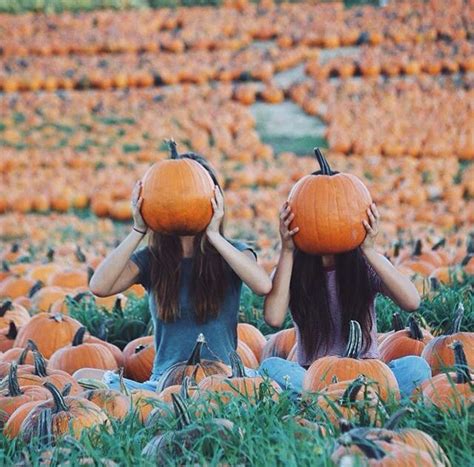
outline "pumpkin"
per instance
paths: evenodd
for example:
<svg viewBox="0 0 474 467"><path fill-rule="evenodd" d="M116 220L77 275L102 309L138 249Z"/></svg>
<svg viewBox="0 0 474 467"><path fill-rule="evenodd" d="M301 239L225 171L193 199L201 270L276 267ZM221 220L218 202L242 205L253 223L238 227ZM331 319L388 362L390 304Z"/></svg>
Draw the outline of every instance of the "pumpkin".
<svg viewBox="0 0 474 467"><path fill-rule="evenodd" d="M0 358L0 363L6 363L11 362L16 360L19 365L28 364L34 364L33 350L38 350L36 345L31 339L25 347L26 348L15 347L11 348L4 353ZM3 376L0 370L0 378L4 377Z"/></svg>
<svg viewBox="0 0 474 467"><path fill-rule="evenodd" d="M257 359L250 348L245 342L238 340L237 348L237 352L242 360L245 367L255 369L259 368L259 363Z"/></svg>
<svg viewBox="0 0 474 467"><path fill-rule="evenodd" d="M11 321L8 327L0 330L0 352L5 352L11 349L17 336L17 327L13 321Z"/></svg>
<svg viewBox="0 0 474 467"><path fill-rule="evenodd" d="M131 402L130 398L120 392L110 389L90 389L80 394L80 396L92 402L102 409L110 419L114 419L123 420L127 415L130 412Z"/></svg>
<svg viewBox="0 0 474 467"><path fill-rule="evenodd" d="M124 366L124 358L123 353L120 348L113 344L91 335L87 335L83 338L85 343L98 344L104 346L111 352L114 357L116 364L118 368Z"/></svg>
<svg viewBox="0 0 474 467"><path fill-rule="evenodd" d="M380 346L386 338L394 334L395 332L403 330L404 328L400 315L398 312L394 312L392 316L392 330L386 333L379 333L377 336L378 345Z"/></svg>
<svg viewBox="0 0 474 467"><path fill-rule="evenodd" d="M29 339L34 341L40 351L46 358L50 358L53 353L58 349L67 345L71 342L75 334L82 325L78 321L68 316L57 313L53 314L43 313L39 313L31 318L29 322L21 328L15 341L15 347L25 347Z"/></svg>
<svg viewBox="0 0 474 467"><path fill-rule="evenodd" d="M237 328L238 339L246 344L250 348L257 359L260 363L263 349L266 343L266 340L263 334L254 326L250 324L246 323L238 323Z"/></svg>
<svg viewBox="0 0 474 467"><path fill-rule="evenodd" d="M259 376L251 377L246 376L242 360L237 352L233 351L229 356L231 364L232 373L230 377L222 375L213 375L206 377L198 383L199 392L194 395L207 392L214 393L219 393L219 399L226 403L232 399L232 396L242 396L248 399L252 403L256 403L266 392L273 400L278 400L278 394L282 391L276 382L269 380L267 385L263 377Z"/></svg>
<svg viewBox="0 0 474 467"><path fill-rule="evenodd" d="M148 170L143 178L141 213L147 225L154 231L176 235L194 235L205 230L211 219L213 212L211 202L214 192L214 183L207 170L196 161L182 157L178 154L175 142L170 141L171 159L157 162Z"/></svg>
<svg viewBox="0 0 474 467"><path fill-rule="evenodd" d="M22 423L20 430L20 435L24 441L28 443L36 436L45 437L48 433L54 439L66 434L71 433L75 438L79 439L83 430L89 428L110 423L106 413L95 404L81 397L63 397L61 393L52 383L47 382L43 385L50 391L52 398L34 407Z"/></svg>
<svg viewBox="0 0 474 467"><path fill-rule="evenodd" d="M2 425L6 422L11 415L17 408L30 401L35 400L47 400L50 394L41 387L21 387L18 380L17 373L18 366L16 362L13 362L10 367L7 384L8 384L7 389L0 392L0 421Z"/></svg>
<svg viewBox="0 0 474 467"><path fill-rule="evenodd" d="M467 362L470 368L474 367L474 333L470 332L461 332L460 329L464 313L464 305L460 302L457 307L452 328L449 334L445 334L433 338L425 347L421 355L428 363L431 367L433 376L439 374L444 368L448 368L453 366L455 362L453 352L449 346L455 341L460 341L464 346Z"/></svg>
<svg viewBox="0 0 474 467"><path fill-rule="evenodd" d="M160 392L167 387L173 385L181 384L185 376L193 376L197 384L206 377L214 374L227 375L229 371L229 367L221 362L213 360L205 360L201 359L201 354L202 348L206 343L205 336L201 333L196 340L196 344L189 359L186 361L177 363L168 369L160 378L158 382L157 391Z"/></svg>
<svg viewBox="0 0 474 467"><path fill-rule="evenodd" d="M16 303L14 303L10 300L5 300L0 307L0 330L9 327L11 322L13 322L17 328L18 328L28 323L30 319L30 316L27 310L22 306Z"/></svg>
<svg viewBox="0 0 474 467"><path fill-rule="evenodd" d="M321 255L334 254L350 251L358 247L365 240L366 232L362 221L367 219L367 211L372 202L371 196L363 183L353 174L333 172L320 150L315 148L316 157L320 166L320 170L304 177L296 183L289 194L288 201L294 217L290 225L291 229L298 227L299 231L293 236L296 247L305 253Z"/></svg>
<svg viewBox="0 0 474 467"><path fill-rule="evenodd" d="M450 346L453 350L454 354L456 373L445 373L437 375L422 384L422 389L423 395L428 403L443 409L453 408L460 410L462 405L468 407L474 403L474 395L473 376L468 365L463 345L460 341L455 341Z"/></svg>
<svg viewBox="0 0 474 467"><path fill-rule="evenodd" d="M26 278L17 277L9 276L0 282L0 298L6 298L15 299L24 295L28 295L29 290L33 287L34 281L30 279Z"/></svg>
<svg viewBox="0 0 474 467"><path fill-rule="evenodd" d="M408 320L408 329L398 331L388 337L380 344L379 349L382 360L387 363L399 358L410 355L420 356L426 345L433 337L429 332L421 329L414 316L410 316Z"/></svg>
<svg viewBox="0 0 474 467"><path fill-rule="evenodd" d="M285 359L287 358L294 346L296 342L296 332L295 328L290 328L283 330L279 331L271 336L266 343L262 351L261 357L261 361L271 357L279 357Z"/></svg>
<svg viewBox="0 0 474 467"><path fill-rule="evenodd" d="M71 344L56 350L50 358L48 367L51 369L63 370L71 375L76 371L82 368L96 368L106 370L117 370L117 365L116 361L110 350L104 345L92 343L84 343L84 336L86 332L86 327L80 327L74 336Z"/></svg>
<svg viewBox="0 0 474 467"><path fill-rule="evenodd" d="M362 346L362 331L360 325L357 321L351 320L350 327L349 339L345 353L342 357L334 356L323 357L313 362L306 373L303 382L303 390L307 392L317 392L323 389L331 383L334 377L339 381L345 381L355 379L361 374L373 381L380 398L385 401L391 396L400 398L398 384L394 375L388 366L380 360L376 359L359 359Z"/></svg>
<svg viewBox="0 0 474 467"><path fill-rule="evenodd" d="M125 372L125 376L136 381L143 382L150 379L152 372L155 355L154 336L145 336L133 340L127 344L123 351L123 355Z"/></svg>

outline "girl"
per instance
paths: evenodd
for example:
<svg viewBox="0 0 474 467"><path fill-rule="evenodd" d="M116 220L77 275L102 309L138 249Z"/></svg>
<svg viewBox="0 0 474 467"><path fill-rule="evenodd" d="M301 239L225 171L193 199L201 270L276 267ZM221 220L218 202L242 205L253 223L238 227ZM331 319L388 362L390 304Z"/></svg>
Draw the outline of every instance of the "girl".
<svg viewBox="0 0 474 467"><path fill-rule="evenodd" d="M415 311L419 306L420 298L416 288L407 277L398 272L386 258L375 250L375 239L378 233L379 212L373 203L367 211L369 222L363 221L367 234L362 246L343 254L318 256L306 254L295 247L293 237L299 230L297 226L289 230L294 215L286 202L280 212L280 231L282 246L279 260L273 279L273 286L264 303L264 319L270 325L276 327L282 326L288 306L295 325L297 341L297 363L277 358L270 358L261 363L260 371L265 372L281 385L289 385L295 392L301 392L305 371L314 360L326 355L343 355L346 346L350 320L357 320L362 326L364 343L361 358L380 358L377 345L377 333L374 300L376 294L381 293L389 297L399 306L407 311ZM432 376L430 368L424 359L413 355L393 361L389 364L398 382L402 395L410 395L415 385Z"/></svg>
<svg viewBox="0 0 474 467"><path fill-rule="evenodd" d="M236 349L238 312L242 282L246 283L256 294L265 295L271 290L271 280L262 267L257 264L255 253L244 243L228 241L224 236L224 203L223 196L214 171L204 158L193 153L184 153L180 157L194 159L208 171L215 185L214 197L209 200L213 209L213 216L206 230L196 236L174 236L151 232L148 246L134 252L149 229L139 212L144 198L140 196L141 182L136 183L132 196L134 226L132 230L122 243L103 261L91 278L90 289L97 296L107 296L124 291L134 283L141 283L148 292L150 312L153 321L156 354L150 381L141 384L130 380L124 380L129 388L141 388L154 390L161 375L174 364L188 359L199 334L203 333L208 344L202 354L203 358L221 360L227 363L229 352ZM102 379L114 388L118 388L118 377L115 373L85 368L76 373L75 378L93 378Z"/></svg>

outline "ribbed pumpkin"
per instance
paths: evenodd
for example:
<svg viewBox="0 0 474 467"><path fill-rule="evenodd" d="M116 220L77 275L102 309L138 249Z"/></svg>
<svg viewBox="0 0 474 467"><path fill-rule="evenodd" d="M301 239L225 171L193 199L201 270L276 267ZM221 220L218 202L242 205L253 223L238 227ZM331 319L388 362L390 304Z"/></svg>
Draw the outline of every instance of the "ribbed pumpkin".
<svg viewBox="0 0 474 467"><path fill-rule="evenodd" d="M259 362L250 348L244 341L238 340L237 348L237 352L242 360L245 367L253 369L257 369L259 365Z"/></svg>
<svg viewBox="0 0 474 467"><path fill-rule="evenodd" d="M331 383L334 377L339 381L353 380L362 374L374 382L374 387L382 400L386 401L390 395L399 398L399 390L397 381L394 375L388 366L380 360L376 359L359 359L362 346L362 331L360 325L357 321L352 320L350 323L350 331L348 344L345 352L342 357L336 356L329 356L321 358L312 363L305 375L303 382L303 390L310 392L317 392L323 389Z"/></svg>
<svg viewBox="0 0 474 467"><path fill-rule="evenodd" d="M203 334L199 334L195 346L189 359L185 361L177 363L168 369L160 378L158 384L157 391L160 392L167 387L173 385L181 384L185 376L193 376L197 384L203 379L208 376L215 374L225 375L229 374L229 368L222 362L215 360L207 360L201 359L201 351L206 342Z"/></svg>
<svg viewBox="0 0 474 467"><path fill-rule="evenodd" d="M17 332L17 327L12 320L7 328L0 329L0 352L5 352L9 350L13 347L15 339L16 339L18 331Z"/></svg>
<svg viewBox="0 0 474 467"><path fill-rule="evenodd" d="M302 251L309 254L335 254L349 251L358 247L365 240L366 232L362 221L367 219L367 210L372 202L371 196L364 184L353 174L333 172L328 163L319 149L315 149L316 157L320 166L320 170L304 177L296 183L289 194L288 201L294 216L290 228L298 227L299 231L294 235L294 241L297 247Z"/></svg>
<svg viewBox="0 0 474 467"><path fill-rule="evenodd" d="M166 160L155 163L146 173L143 179L142 195L143 201L141 212L146 223L153 231L176 235L194 235L204 230L210 222L213 213L211 203L214 188L214 184L210 175L197 161L180 157L176 149L176 143L170 141L171 159Z"/></svg>
<svg viewBox="0 0 474 467"><path fill-rule="evenodd" d="M287 358L294 346L296 342L296 332L295 328L290 328L288 329L282 330L270 336L264 347L262 351L261 358L261 362L267 358L272 357L279 357L285 359Z"/></svg>
<svg viewBox="0 0 474 467"><path fill-rule="evenodd" d="M18 304L14 303L10 300L5 300L0 307L0 329L8 328L11 322L14 322L17 328L22 326L28 323L30 319L30 316L27 310L22 306Z"/></svg>
<svg viewBox="0 0 474 467"><path fill-rule="evenodd" d="M266 343L266 340L263 334L254 326L250 324L246 323L239 323L237 329L238 339L244 342L250 348L257 359L260 363L263 349Z"/></svg>
<svg viewBox="0 0 474 467"><path fill-rule="evenodd" d="M127 344L123 351L124 365L125 369L124 373L126 377L139 382L143 382L149 380L151 376L155 355L154 338L153 336L145 336L133 340Z"/></svg>
<svg viewBox="0 0 474 467"><path fill-rule="evenodd" d="M44 357L49 358L56 350L69 344L72 340L76 332L81 326L80 322L72 318L57 313L53 314L43 313L33 316L29 322L20 329L15 344L16 347L25 347L29 339L33 340Z"/></svg>
<svg viewBox="0 0 474 467"><path fill-rule="evenodd" d="M408 329L400 330L389 336L380 344L379 349L382 359L386 364L394 360L406 356L413 355L420 356L426 345L433 337L429 332L421 329L414 316L410 316L408 320Z"/></svg>
<svg viewBox="0 0 474 467"><path fill-rule="evenodd" d="M71 344L56 350L50 359L48 367L51 369L63 370L72 375L76 371L82 368L94 368L106 370L117 370L117 364L114 356L110 350L104 345L96 343L87 343L83 342L86 331L86 327L80 327L77 331L72 340Z"/></svg>
<svg viewBox="0 0 474 467"><path fill-rule="evenodd" d="M461 332L460 329L464 313L464 305L460 302L456 310L453 325L450 333L435 337L426 345L421 355L428 363L431 367L433 376L438 374L445 368L451 367L455 364L454 355L450 346L455 341L460 341L464 346L464 350L469 367L474 367L474 333L470 332Z"/></svg>
<svg viewBox="0 0 474 467"><path fill-rule="evenodd" d="M120 392L110 389L92 389L84 392L80 396L92 402L105 411L109 418L122 420L129 413L131 406L131 398Z"/></svg>

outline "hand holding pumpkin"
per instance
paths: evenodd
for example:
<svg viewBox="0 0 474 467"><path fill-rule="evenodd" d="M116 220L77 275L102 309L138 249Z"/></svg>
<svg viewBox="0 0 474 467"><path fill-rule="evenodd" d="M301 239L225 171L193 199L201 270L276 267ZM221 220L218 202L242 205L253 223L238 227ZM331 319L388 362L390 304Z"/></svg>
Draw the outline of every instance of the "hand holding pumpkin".
<svg viewBox="0 0 474 467"><path fill-rule="evenodd" d="M213 214L210 222L206 230L206 233L208 236L214 234L219 234L219 230L222 219L224 215L224 199L222 194L217 184L214 188L214 195L211 199L211 203L213 210Z"/></svg>
<svg viewBox="0 0 474 467"><path fill-rule="evenodd" d="M291 208L288 202L285 202L280 211L280 233L282 244L282 249L293 251L295 247L293 237L299 230L298 226L291 230L289 228L290 223L292 222L295 216L293 212L292 214Z"/></svg>
<svg viewBox="0 0 474 467"><path fill-rule="evenodd" d="M365 239L361 245L361 249L364 251L375 248L375 241L377 234L378 236L379 228L378 224L380 216L375 204L373 202L367 210L367 214L369 219L369 223L365 220L362 221L365 228L367 232Z"/></svg>
<svg viewBox="0 0 474 467"><path fill-rule="evenodd" d="M140 211L143 200L143 197L140 196L142 187L142 181L138 180L135 185L132 194L132 209L134 224L134 228L143 232L146 232L148 228L142 216Z"/></svg>

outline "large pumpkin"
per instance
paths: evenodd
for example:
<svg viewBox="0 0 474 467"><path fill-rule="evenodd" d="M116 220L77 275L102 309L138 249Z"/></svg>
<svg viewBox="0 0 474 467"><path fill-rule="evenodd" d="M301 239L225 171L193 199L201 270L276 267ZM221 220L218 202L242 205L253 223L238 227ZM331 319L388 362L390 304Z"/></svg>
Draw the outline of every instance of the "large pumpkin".
<svg viewBox="0 0 474 467"><path fill-rule="evenodd" d="M319 149L314 150L321 169L300 179L290 192L288 201L294 215L291 228L299 227L299 231L295 234L294 239L296 246L302 251L309 254L335 254L350 251L359 246L365 240L366 232L362 221L367 219L367 210L372 202L370 194L360 179L352 174L333 172Z"/></svg>
<svg viewBox="0 0 474 467"><path fill-rule="evenodd" d="M152 230L168 234L181 235L194 235L204 230L210 222L213 213L211 203L214 187L213 180L204 167L194 160L181 157L177 152L175 142L170 142L171 159L166 160L155 163L146 173L143 179L142 195L143 201L141 213L146 223Z"/></svg>

